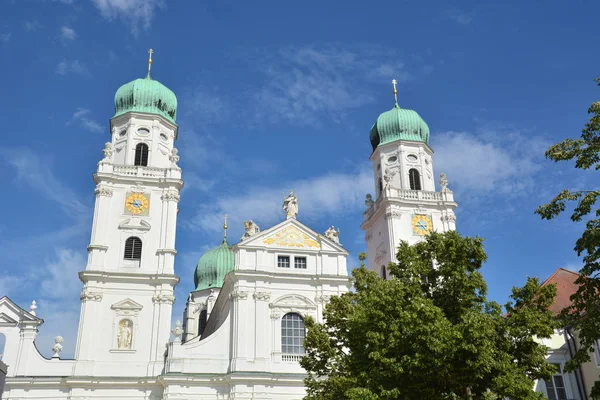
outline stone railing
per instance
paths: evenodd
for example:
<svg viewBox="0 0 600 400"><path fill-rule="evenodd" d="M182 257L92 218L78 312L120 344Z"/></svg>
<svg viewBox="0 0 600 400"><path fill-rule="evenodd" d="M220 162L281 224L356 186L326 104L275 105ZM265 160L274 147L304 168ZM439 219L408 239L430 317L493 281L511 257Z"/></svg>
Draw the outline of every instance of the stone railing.
<svg viewBox="0 0 600 400"><path fill-rule="evenodd" d="M161 168L146 167L142 166L120 165L114 165L113 168L114 173L130 176L158 178L167 177L167 169Z"/></svg>
<svg viewBox="0 0 600 400"><path fill-rule="evenodd" d="M445 200L442 192L425 191L415 190L388 188L386 191L386 197L391 198L397 198L413 200L440 201Z"/></svg>
<svg viewBox="0 0 600 400"><path fill-rule="evenodd" d="M281 356L281 360L284 362L299 362L300 360L304 355L296 355L286 354L282 354Z"/></svg>
<svg viewBox="0 0 600 400"><path fill-rule="evenodd" d="M442 202L440 201L454 202L453 192L448 190L443 192L427 191L418 190L400 189L392 187L388 187L384 189L383 195L379 197L373 206L364 211L363 216L363 221L368 221L380 206L381 201L383 198L392 199L428 202Z"/></svg>

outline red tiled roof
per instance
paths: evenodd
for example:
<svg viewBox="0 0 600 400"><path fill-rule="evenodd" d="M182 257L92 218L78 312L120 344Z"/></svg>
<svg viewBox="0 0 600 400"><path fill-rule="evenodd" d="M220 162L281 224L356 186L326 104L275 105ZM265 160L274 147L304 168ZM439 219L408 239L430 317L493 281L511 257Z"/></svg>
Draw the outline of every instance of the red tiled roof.
<svg viewBox="0 0 600 400"><path fill-rule="evenodd" d="M579 277L578 273L561 268L559 268L545 281L541 284L544 286L551 284L556 284L557 293L553 303L549 308L555 315L560 313L562 309L563 309L571 304L570 296L576 292L578 288L578 284L575 284L575 280Z"/></svg>

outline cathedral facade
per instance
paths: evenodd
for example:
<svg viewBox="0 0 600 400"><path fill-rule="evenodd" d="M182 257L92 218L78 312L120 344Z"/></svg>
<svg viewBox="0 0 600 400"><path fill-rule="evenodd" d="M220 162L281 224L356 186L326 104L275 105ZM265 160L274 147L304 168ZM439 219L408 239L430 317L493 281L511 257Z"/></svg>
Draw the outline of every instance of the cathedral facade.
<svg viewBox="0 0 600 400"><path fill-rule="evenodd" d="M96 199L87 265L78 275L82 282L80 319L74 359L61 359L62 338L57 337L52 359L41 356L34 342L43 320L36 314L34 303L28 311L6 297L0 298L0 332L7 337L3 358L8 367L4 399L38 399L85 400L134 399L147 400L220 399L301 400L304 395L304 372L298 363L304 352L304 319L308 316L322 322L323 310L330 298L350 290L346 251L339 242L339 231L332 227L320 234L298 220L299 200L292 190L283 202L280 223L262 230L251 220L245 223L245 234L236 244L228 237L226 219L221 244L200 258L194 276L195 289L189 295L182 320L171 325L174 290L180 279L175 272L175 240L180 194L183 184L178 152L177 98L171 90L149 76L124 84L114 96L115 113L110 122L111 139L106 143L94 177ZM443 231L455 229L455 201L443 174L437 192L433 169L433 152L429 145L429 127L415 111L401 108L396 102L392 109L380 115L370 131L375 195L367 195L363 223L368 256L368 267L387 279L387 264L395 259L396 246L401 239L413 243L432 230Z"/></svg>

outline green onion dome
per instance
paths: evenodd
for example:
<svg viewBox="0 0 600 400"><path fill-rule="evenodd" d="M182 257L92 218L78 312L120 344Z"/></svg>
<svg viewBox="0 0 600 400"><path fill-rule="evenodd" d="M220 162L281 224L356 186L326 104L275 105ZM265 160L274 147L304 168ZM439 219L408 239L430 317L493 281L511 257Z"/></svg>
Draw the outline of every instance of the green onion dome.
<svg viewBox="0 0 600 400"><path fill-rule="evenodd" d="M399 140L414 141L429 143L429 127L416 111L400 108L396 102L394 108L381 114L372 127L370 133L370 140L374 151L379 146Z"/></svg>
<svg viewBox="0 0 600 400"><path fill-rule="evenodd" d="M145 79L137 79L122 86L116 92L114 101L115 113L114 118L128 112L135 112L155 114L163 117L173 123L176 121L177 107L177 99L174 93L169 89L158 81L151 79L149 74Z"/></svg>
<svg viewBox="0 0 600 400"><path fill-rule="evenodd" d="M229 245L225 236L221 245L205 253L200 259L197 265L194 275L194 282L196 290L200 290L210 288L221 288L224 282L225 275L234 270L235 259L234 254Z"/></svg>

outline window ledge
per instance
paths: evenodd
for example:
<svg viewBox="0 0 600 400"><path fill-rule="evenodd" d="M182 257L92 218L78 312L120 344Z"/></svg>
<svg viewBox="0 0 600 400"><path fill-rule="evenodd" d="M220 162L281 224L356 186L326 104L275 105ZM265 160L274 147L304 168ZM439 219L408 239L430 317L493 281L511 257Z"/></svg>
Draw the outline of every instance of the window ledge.
<svg viewBox="0 0 600 400"><path fill-rule="evenodd" d="M136 353L136 350L130 349L109 349L110 353L120 353L131 354Z"/></svg>

